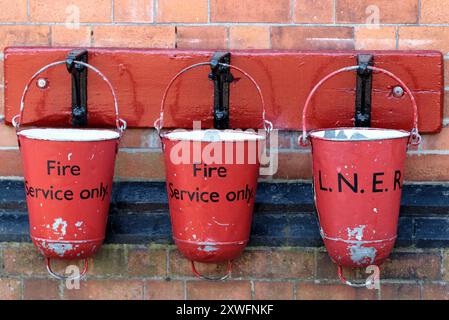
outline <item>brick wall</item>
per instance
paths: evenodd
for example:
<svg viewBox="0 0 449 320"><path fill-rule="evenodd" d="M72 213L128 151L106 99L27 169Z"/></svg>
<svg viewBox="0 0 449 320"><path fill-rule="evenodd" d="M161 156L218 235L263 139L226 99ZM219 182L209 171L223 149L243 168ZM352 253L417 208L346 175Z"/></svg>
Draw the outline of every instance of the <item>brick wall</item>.
<svg viewBox="0 0 449 320"><path fill-rule="evenodd" d="M442 51L449 62L449 0L405 0L398 2L383 0L243 0L0 0L0 49L14 45L143 47L217 49L433 49ZM368 299L387 298L449 298L449 277L446 271L449 266L449 254L443 249L420 250L411 248L397 249L383 268L381 277L385 280L381 291L348 288L341 285L335 280L335 267L331 265L323 249L311 248L250 248L237 263L232 281L220 283L200 282L191 277L189 267L172 246L154 246L107 245L92 262L92 271L80 290L68 291L61 283L48 279L44 272L42 260L30 244L4 243L0 247L0 299L13 298L211 298L342 298ZM163 180L163 165L157 137L151 129L130 129L121 145L116 171L116 180ZM405 175L407 180L425 182L433 181L444 182L449 180L449 110L446 102L444 128L440 134L424 136L424 142L418 150L409 153ZM309 152L300 150L295 143L298 132L282 132L280 143L279 172L272 179L281 180L311 179L311 160ZM22 172L14 130L0 122L0 177L10 179L21 177ZM380 27L373 29L363 24L370 19L373 4L379 9ZM68 29L64 24L77 18L77 8L79 8L80 29ZM4 107L0 101L0 116ZM3 101L3 84L0 97Z"/></svg>
<svg viewBox="0 0 449 320"><path fill-rule="evenodd" d="M198 280L191 275L189 263L178 252L174 246L150 245L105 245L94 259L90 260L91 265L89 275L81 284L79 290L66 288L64 283L48 279L43 259L31 244L1 243L0 248L0 299L178 299L369 299L449 299L449 251L437 249L422 251L407 249L396 250L381 268L382 283L381 290L370 290L363 288L351 288L340 283L336 276L336 268L330 261L325 251L319 248L278 248L256 247L248 248L244 255L235 262L232 279L224 282L210 282ZM202 272L213 275L223 274L223 268L204 264L197 268ZM61 271L64 264L55 262L55 270ZM348 277L357 275L347 270Z"/></svg>

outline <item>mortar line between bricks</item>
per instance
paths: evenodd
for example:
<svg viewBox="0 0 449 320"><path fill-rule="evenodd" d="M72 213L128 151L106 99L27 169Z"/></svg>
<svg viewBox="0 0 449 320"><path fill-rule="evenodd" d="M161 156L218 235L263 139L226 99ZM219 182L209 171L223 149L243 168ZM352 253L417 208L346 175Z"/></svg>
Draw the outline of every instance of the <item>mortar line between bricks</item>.
<svg viewBox="0 0 449 320"><path fill-rule="evenodd" d="M30 0L27 0L27 21L29 22L31 20L30 13Z"/></svg>
<svg viewBox="0 0 449 320"><path fill-rule="evenodd" d="M211 0L209 0L207 1L208 7L207 9L208 13L208 19L207 21L210 25L211 21Z"/></svg>
<svg viewBox="0 0 449 320"><path fill-rule="evenodd" d="M395 49L398 50L399 50L399 28L397 25L395 28L395 41L396 41L395 45Z"/></svg>
<svg viewBox="0 0 449 320"><path fill-rule="evenodd" d="M157 22L158 5L158 0L153 0L153 23L156 24Z"/></svg>
<svg viewBox="0 0 449 320"><path fill-rule="evenodd" d="M337 8L336 1L338 0L333 0L333 7L332 16L333 24L336 25L337 23L337 17L336 19L337 15L337 10L336 6Z"/></svg>
<svg viewBox="0 0 449 320"><path fill-rule="evenodd" d="M166 248L166 278L168 278L170 274L170 248Z"/></svg>
<svg viewBox="0 0 449 320"><path fill-rule="evenodd" d="M295 13L296 5L296 0L290 0L290 12L289 17L290 23L294 23L295 21L295 15L296 11Z"/></svg>
<svg viewBox="0 0 449 320"><path fill-rule="evenodd" d="M421 13L422 7L421 9L422 3L422 1L420 0L418 0L417 7L418 5L417 20L417 24L420 24L421 20Z"/></svg>
<svg viewBox="0 0 449 320"><path fill-rule="evenodd" d="M112 23L115 23L115 0L111 0L111 17Z"/></svg>
<svg viewBox="0 0 449 320"><path fill-rule="evenodd" d="M253 279L251 279L250 282L251 296L251 300L255 300L255 284Z"/></svg>
<svg viewBox="0 0 449 320"><path fill-rule="evenodd" d="M111 22L80 22L80 26L90 26L88 25L97 26L269 26L267 25L278 27L336 27L334 28L343 27L367 27L367 23L291 23L269 22L209 22L194 23L190 22L156 22L158 21L150 22ZM428 23L424 24L410 23L381 23L380 27L391 27L395 26L402 27L449 27L449 23L434 23L436 24ZM23 22L19 23L15 22L0 22L0 26L42 26L65 25L65 22Z"/></svg>

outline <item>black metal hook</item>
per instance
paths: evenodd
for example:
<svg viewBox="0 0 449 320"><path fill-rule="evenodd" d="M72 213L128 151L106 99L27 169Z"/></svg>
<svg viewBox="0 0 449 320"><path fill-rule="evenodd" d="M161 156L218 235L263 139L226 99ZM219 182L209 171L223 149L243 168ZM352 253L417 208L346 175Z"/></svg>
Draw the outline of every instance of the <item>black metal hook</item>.
<svg viewBox="0 0 449 320"><path fill-rule="evenodd" d="M371 127L371 104L372 82L372 70L368 69L368 66L373 66L374 62L373 63L374 57L370 54L361 54L357 56L357 58L359 67L357 71L356 91L355 112L355 127Z"/></svg>
<svg viewBox="0 0 449 320"><path fill-rule="evenodd" d="M229 85L234 79L229 67L222 64L230 64L230 58L231 56L229 52L215 52L211 60L211 71L208 78L214 81L214 128L219 129L229 129L229 92L230 94Z"/></svg>
<svg viewBox="0 0 449 320"><path fill-rule="evenodd" d="M75 64L74 61L80 61L88 63L88 52L84 49L71 50L66 59L66 66L68 71L72 77L72 126L77 127L84 127L88 125L87 112L87 68L81 65Z"/></svg>

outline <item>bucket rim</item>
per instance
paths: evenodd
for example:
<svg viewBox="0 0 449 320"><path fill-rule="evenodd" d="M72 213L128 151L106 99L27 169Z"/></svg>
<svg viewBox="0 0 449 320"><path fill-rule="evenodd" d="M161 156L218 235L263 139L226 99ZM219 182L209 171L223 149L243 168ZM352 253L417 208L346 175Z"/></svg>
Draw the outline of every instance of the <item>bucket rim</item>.
<svg viewBox="0 0 449 320"><path fill-rule="evenodd" d="M58 142L93 142L115 140L120 139L120 133L115 130L111 129L85 128L24 128L17 132L17 136L21 136L33 140L47 141ZM91 135L86 135L86 132L90 132ZM66 135L61 135L64 130ZM97 136L92 135L96 132ZM67 135L69 131L70 135ZM100 135L97 134L101 133Z"/></svg>
<svg viewBox="0 0 449 320"><path fill-rule="evenodd" d="M255 132L250 132L240 131L233 129L226 129L222 130L218 129L194 130L175 129L175 130L168 131L160 134L161 138L165 138L171 141L190 141L211 143L212 142L230 142L261 141L267 138L266 136ZM204 139L204 134L207 132L212 132L220 134L226 134L230 136L235 135L236 137L232 138L226 137L222 137L218 140L210 139ZM190 137L182 137L183 134L194 134L197 133L202 133L202 136ZM174 134L179 134L179 137L169 137Z"/></svg>
<svg viewBox="0 0 449 320"><path fill-rule="evenodd" d="M339 142L366 142L379 141L390 140L405 139L409 139L411 133L408 131L400 129L377 128L375 127L333 127L331 128L323 128L311 130L308 135L309 135L310 139L322 140L326 141ZM315 135L319 132L332 131L336 131L339 130L346 130L369 131L388 131L402 134L398 136L384 137L377 137L361 139L353 139L355 140L348 139L344 139L333 137L322 137Z"/></svg>

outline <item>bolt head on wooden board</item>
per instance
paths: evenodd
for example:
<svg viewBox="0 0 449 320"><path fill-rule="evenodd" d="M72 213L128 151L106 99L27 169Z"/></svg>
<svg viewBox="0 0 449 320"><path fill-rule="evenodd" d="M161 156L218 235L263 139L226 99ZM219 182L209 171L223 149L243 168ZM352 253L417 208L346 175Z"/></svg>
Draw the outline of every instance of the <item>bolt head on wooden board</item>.
<svg viewBox="0 0 449 320"><path fill-rule="evenodd" d="M291 51L252 50L248 51L231 51L231 63L242 68L255 78L262 90L267 106L267 118L274 123L274 129L299 130L301 126L301 116L304 103L312 87L322 78L336 69L357 64L357 54L369 53L374 55L374 65L392 71L409 86L416 98L419 109L419 128L421 132L431 133L440 131L442 124L443 99L444 87L442 53L434 51ZM130 127L152 127L158 116L163 91L170 80L181 69L194 63L209 61L214 51L189 50L89 48L89 61L109 78L117 91L120 113ZM191 71L175 83L166 103L164 126L175 128L191 128L193 120L201 120L203 128L213 127L213 84L208 78L209 68L205 66ZM70 76L64 67L49 70L43 75L49 84L44 90L33 85L26 102L23 123L44 126L71 126L71 95ZM45 64L64 59L73 48L25 47L10 47L5 50L5 119L9 124L14 115L18 113L22 91L28 79ZM347 73L330 81L316 94L307 118L310 129L354 125L355 89L356 74ZM412 122L412 109L409 98L405 95L397 97L391 91L399 84L383 75L375 73L373 77L371 126L376 127L411 130ZM230 127L235 128L262 128L261 108L257 93L251 83L233 70L236 81L230 86ZM106 87L100 78L90 72L88 96L89 126L113 126L115 119L112 100Z"/></svg>

